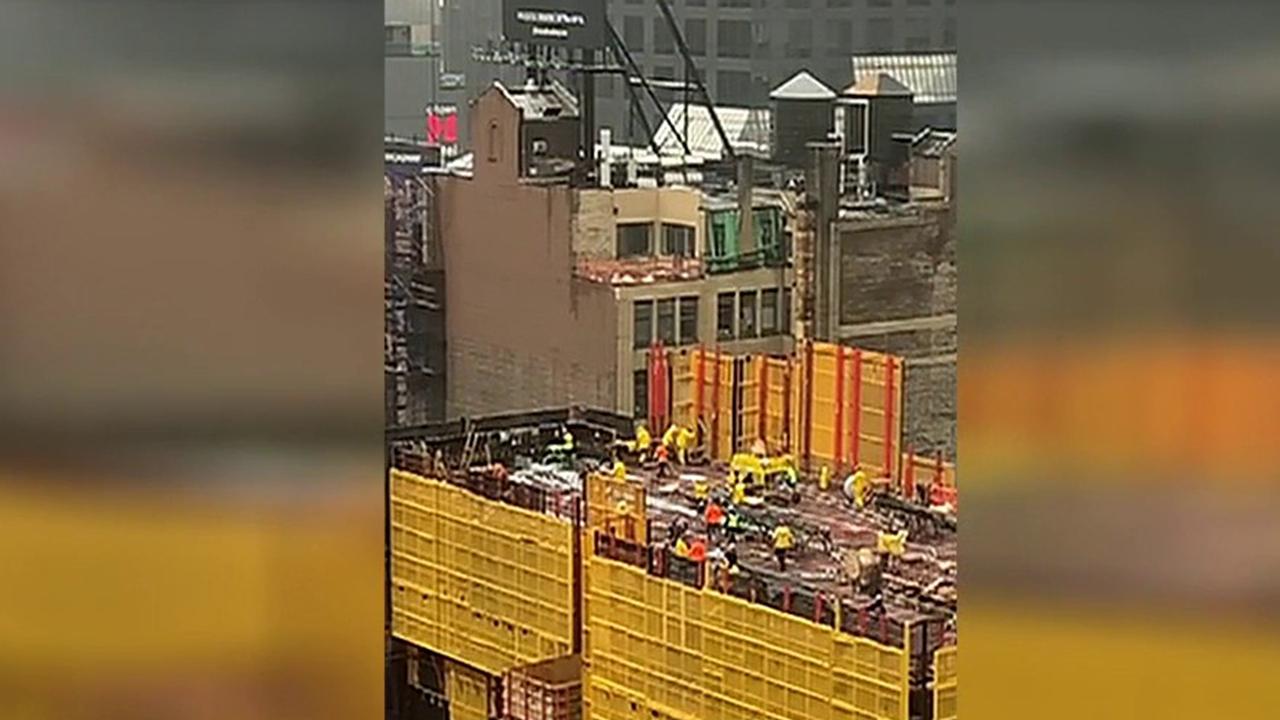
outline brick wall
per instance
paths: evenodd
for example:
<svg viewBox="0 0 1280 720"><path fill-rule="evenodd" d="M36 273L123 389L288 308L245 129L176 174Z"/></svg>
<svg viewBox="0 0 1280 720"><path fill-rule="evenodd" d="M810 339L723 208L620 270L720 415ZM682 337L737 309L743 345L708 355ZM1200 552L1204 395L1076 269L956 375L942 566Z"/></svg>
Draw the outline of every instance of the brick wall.
<svg viewBox="0 0 1280 720"><path fill-rule="evenodd" d="M957 282L954 213L948 208L922 209L913 217L878 220L842 221L838 234L836 309L840 342L901 355L907 359L903 441L917 453L932 454L941 451L947 458L955 458L956 436L956 330Z"/></svg>
<svg viewBox="0 0 1280 720"><path fill-rule="evenodd" d="M473 130L499 123L495 135L504 141L501 151L490 154L483 139L477 149L475 178L448 178L441 182L442 239L447 283L448 417L533 409L575 403L610 409L614 407L617 320L611 290L572 278L571 229L571 191L565 186L541 186L520 181L514 169L515 153L507 152L516 133L509 127L518 117L499 92L490 92L478 100L472 111Z"/></svg>

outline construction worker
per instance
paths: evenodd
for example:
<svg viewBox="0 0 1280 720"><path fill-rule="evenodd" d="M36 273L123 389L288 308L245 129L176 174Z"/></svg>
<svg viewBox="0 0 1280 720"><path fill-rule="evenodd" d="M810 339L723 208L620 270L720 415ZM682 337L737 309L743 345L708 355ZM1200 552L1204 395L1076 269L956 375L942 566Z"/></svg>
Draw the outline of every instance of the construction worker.
<svg viewBox="0 0 1280 720"><path fill-rule="evenodd" d="M787 524L783 523L776 526L771 533L774 551L781 572L786 572L786 558L788 554L794 546L795 542L794 534L791 528Z"/></svg>
<svg viewBox="0 0 1280 720"><path fill-rule="evenodd" d="M854 472L847 477L844 483L843 490L844 494L855 503L855 506L860 509L864 506L867 500L870 484L870 480L866 472L859 467L855 465Z"/></svg>
<svg viewBox="0 0 1280 720"><path fill-rule="evenodd" d="M652 444L652 438L646 426L642 423L636 428L633 448L638 457L638 462L643 465L647 459L650 448Z"/></svg>
<svg viewBox="0 0 1280 720"><path fill-rule="evenodd" d="M620 480L625 480L627 477L627 469L625 464L617 453L615 453L612 468L612 473L615 479Z"/></svg>
<svg viewBox="0 0 1280 720"><path fill-rule="evenodd" d="M666 447L672 451L676 451L676 440L680 430L680 426L676 423L672 423L663 434L661 442L662 446Z"/></svg>
<svg viewBox="0 0 1280 720"><path fill-rule="evenodd" d="M657 464L656 477L660 478L664 478L669 475L671 471L669 459L669 451L666 445L659 445L656 450L656 456Z"/></svg>
<svg viewBox="0 0 1280 720"><path fill-rule="evenodd" d="M830 485L830 468L824 465L821 469L819 479L819 489L825 491L829 489Z"/></svg>
<svg viewBox="0 0 1280 720"><path fill-rule="evenodd" d="M723 527L726 520L726 515L721 505L713 500L707 504L705 515L705 519L709 534L713 537L717 536Z"/></svg>
<svg viewBox="0 0 1280 720"><path fill-rule="evenodd" d="M733 484L731 496L731 502L735 505L740 505L744 503L746 496L746 484L742 478L737 478Z"/></svg>
<svg viewBox="0 0 1280 720"><path fill-rule="evenodd" d="M685 427L680 427L676 437L676 442L678 454L678 458L681 465L688 465L688 453L694 446L697 436L693 430Z"/></svg>
<svg viewBox="0 0 1280 720"><path fill-rule="evenodd" d="M683 535L676 540L673 550L674 555L681 558L689 559L691 550L690 546Z"/></svg>
<svg viewBox="0 0 1280 720"><path fill-rule="evenodd" d="M698 477L694 482L693 491L696 502L699 507L703 506L706 502L709 496L710 490L710 485L708 480L704 477Z"/></svg>
<svg viewBox="0 0 1280 720"><path fill-rule="evenodd" d="M689 545L687 559L694 562L705 562L707 555L707 550L705 541L701 538L695 538L693 542Z"/></svg>

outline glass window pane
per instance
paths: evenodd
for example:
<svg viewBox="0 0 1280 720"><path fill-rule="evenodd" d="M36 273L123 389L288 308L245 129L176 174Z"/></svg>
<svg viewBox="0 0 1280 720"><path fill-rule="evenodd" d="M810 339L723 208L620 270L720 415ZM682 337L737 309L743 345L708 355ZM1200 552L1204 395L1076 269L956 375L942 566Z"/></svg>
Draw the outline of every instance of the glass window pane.
<svg viewBox="0 0 1280 720"><path fill-rule="evenodd" d="M657 331L658 337L663 343L674 344L676 339L675 332L675 298L658 300L657 309Z"/></svg>
<svg viewBox="0 0 1280 720"><path fill-rule="evenodd" d="M757 295L756 291L742 291L739 298L739 337L744 338L755 337L757 333L756 316L756 305Z"/></svg>
<svg viewBox="0 0 1280 720"><path fill-rule="evenodd" d="M694 256L694 228L689 226L663 223L663 254L675 256L690 257Z"/></svg>
<svg viewBox="0 0 1280 720"><path fill-rule="evenodd" d="M734 310L735 298L732 292L718 294L717 303L717 338L722 339L733 339L735 335L734 330Z"/></svg>
<svg viewBox="0 0 1280 720"><path fill-rule="evenodd" d="M635 301L633 313L634 339L634 348L647 348L652 341L653 300Z"/></svg>
<svg viewBox="0 0 1280 720"><path fill-rule="evenodd" d="M779 326L778 317L778 289L768 289L761 292L760 326L762 335L767 336L776 334Z"/></svg>
<svg viewBox="0 0 1280 720"><path fill-rule="evenodd" d="M633 393L634 417L641 418L648 416L648 369L635 370L633 378Z"/></svg>
<svg viewBox="0 0 1280 720"><path fill-rule="evenodd" d="M686 296L679 299L679 344L689 344L698 342L698 304L699 298L695 296Z"/></svg>
<svg viewBox="0 0 1280 720"><path fill-rule="evenodd" d="M636 224L620 224L617 228L618 258L651 255L651 236L652 226L646 223L638 223Z"/></svg>

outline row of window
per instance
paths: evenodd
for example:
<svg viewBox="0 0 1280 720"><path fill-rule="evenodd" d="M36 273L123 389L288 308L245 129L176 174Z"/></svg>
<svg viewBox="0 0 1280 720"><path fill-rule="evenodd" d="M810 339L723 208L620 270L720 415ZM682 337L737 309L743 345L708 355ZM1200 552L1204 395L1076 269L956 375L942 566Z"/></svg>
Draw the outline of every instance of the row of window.
<svg viewBox="0 0 1280 720"><path fill-rule="evenodd" d="M747 290L722 292L717 295L717 339L722 340L747 339L789 333L791 290L772 288L762 290Z"/></svg>
<svg viewBox="0 0 1280 720"><path fill-rule="evenodd" d="M717 340L748 339L789 333L791 289L768 288L722 292L717 295ZM698 296L684 296L677 298L638 300L633 303L633 346L638 349L647 348L656 340L672 346L698 343Z"/></svg>
<svg viewBox="0 0 1280 720"><path fill-rule="evenodd" d="M655 254L652 237L654 224L647 223L625 223L617 225L617 258L650 256ZM695 228L687 225L663 222L661 226L662 239L661 254L669 256L693 257L695 253Z"/></svg>
<svg viewBox="0 0 1280 720"><path fill-rule="evenodd" d="M815 53L817 28L824 27L825 53L831 57L843 57L852 54L855 45L853 20L828 19L816 24L809 18L798 18L787 21L783 53L787 58L812 58ZM767 58L770 54L769 21L719 20L715 26L719 58ZM895 19L890 17L873 17L865 19L865 50L887 51L896 49ZM902 48L908 50L936 50L932 31L933 23L929 18L903 18ZM707 56L708 22L704 19L686 19L683 30L686 42L693 56ZM626 16L623 25L623 39L632 53L647 53L644 18ZM663 55L676 55L676 44L663 18L653 20L653 53ZM956 18L945 18L940 47L953 48L956 44Z"/></svg>
<svg viewBox="0 0 1280 720"><path fill-rule="evenodd" d="M633 335L635 348L647 348L657 339L668 345L684 345L698 342L698 296L684 296L686 297L635 301L633 305Z"/></svg>

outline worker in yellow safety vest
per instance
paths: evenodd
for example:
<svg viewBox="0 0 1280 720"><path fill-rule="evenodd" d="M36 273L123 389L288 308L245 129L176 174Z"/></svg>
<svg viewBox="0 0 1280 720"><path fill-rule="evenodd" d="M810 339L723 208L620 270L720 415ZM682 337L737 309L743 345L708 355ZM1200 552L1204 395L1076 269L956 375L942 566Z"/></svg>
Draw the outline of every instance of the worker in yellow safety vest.
<svg viewBox="0 0 1280 720"><path fill-rule="evenodd" d="M856 508L862 508L865 504L868 498L868 493L870 485L870 480L866 472L859 467L855 465L855 471L846 478L843 488L844 494L855 503Z"/></svg>
<svg viewBox="0 0 1280 720"><path fill-rule="evenodd" d="M638 456L638 460L642 465L647 459L648 453L652 443L652 438L647 428L644 424L640 424L636 429L633 449Z"/></svg>
<svg viewBox="0 0 1280 720"><path fill-rule="evenodd" d="M621 457L615 454L614 461L612 468L612 473L615 479L620 480L625 480L627 477L627 468Z"/></svg>
<svg viewBox="0 0 1280 720"><path fill-rule="evenodd" d="M688 453L693 447L696 440L696 434L692 429L681 427L678 432L676 442L679 462L683 465L688 464Z"/></svg>
<svg viewBox="0 0 1280 720"><path fill-rule="evenodd" d="M775 527L771 533L774 551L781 572L786 572L786 557L795 544L795 538L792 529L784 523Z"/></svg>
<svg viewBox="0 0 1280 720"><path fill-rule="evenodd" d="M674 546L673 552L678 557L687 559L690 554L690 546L682 535L677 540Z"/></svg>
<svg viewBox="0 0 1280 720"><path fill-rule="evenodd" d="M731 502L735 505L741 505L745 502L746 494L746 485L742 478L737 478L733 484L731 496Z"/></svg>
<svg viewBox="0 0 1280 720"><path fill-rule="evenodd" d="M676 439L680 431L680 427L677 423L672 423L663 434L661 442L663 446L667 447L670 450L676 450Z"/></svg>

